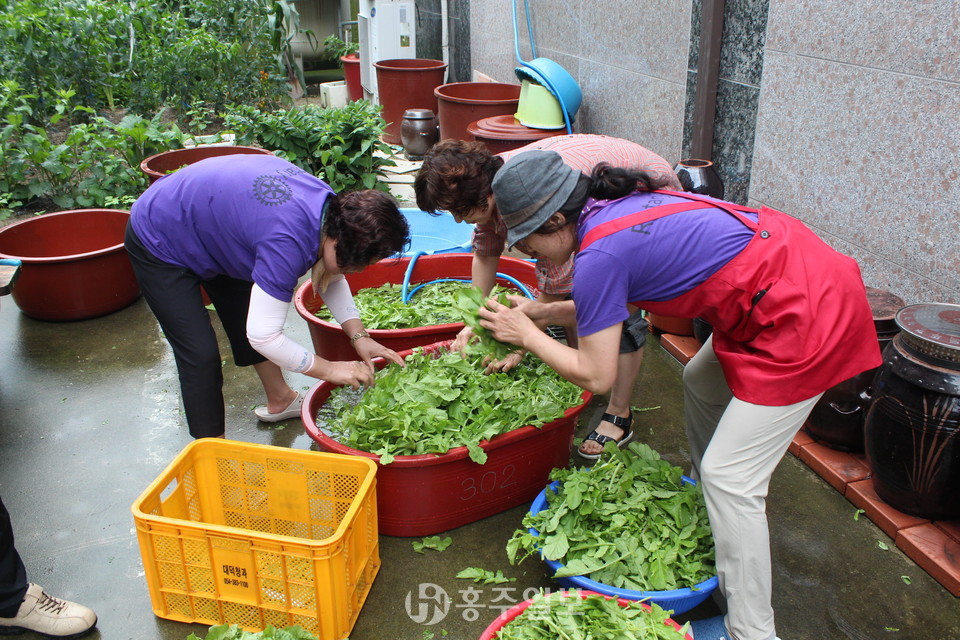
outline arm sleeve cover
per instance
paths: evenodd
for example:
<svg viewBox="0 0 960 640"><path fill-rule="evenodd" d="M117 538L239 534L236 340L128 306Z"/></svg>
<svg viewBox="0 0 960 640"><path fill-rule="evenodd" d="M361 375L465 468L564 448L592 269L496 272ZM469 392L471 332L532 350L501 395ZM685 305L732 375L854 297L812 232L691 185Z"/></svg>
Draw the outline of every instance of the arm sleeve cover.
<svg viewBox="0 0 960 640"><path fill-rule="evenodd" d="M351 293L349 284L344 277L341 275L334 278L329 284L326 290L322 292L323 301L338 323L342 325L346 321L361 317L355 304Z"/></svg>
<svg viewBox="0 0 960 640"><path fill-rule="evenodd" d="M315 355L282 333L290 303L278 300L255 284L252 288L246 328L248 340L253 348L283 369L298 372L304 372L312 366Z"/></svg>

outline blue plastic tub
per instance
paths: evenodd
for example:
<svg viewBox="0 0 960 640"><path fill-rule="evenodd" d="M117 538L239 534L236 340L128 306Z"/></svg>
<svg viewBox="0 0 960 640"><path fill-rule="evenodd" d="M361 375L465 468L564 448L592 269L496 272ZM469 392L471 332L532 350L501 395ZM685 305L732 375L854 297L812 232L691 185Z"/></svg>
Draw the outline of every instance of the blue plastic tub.
<svg viewBox="0 0 960 640"><path fill-rule="evenodd" d="M408 257L420 252L429 255L448 253L470 253L473 225L465 223L458 223L449 212L440 212L435 216L415 208L401 208L400 210L407 220L410 227L411 237L411 247L402 255Z"/></svg>
<svg viewBox="0 0 960 640"><path fill-rule="evenodd" d="M556 578L557 582L565 588L590 590L606 595L631 600L643 600L656 603L665 610L672 610L674 614L687 612L706 600L718 586L718 577L714 576L692 588L663 591L640 591L620 589L592 580L584 576L575 576L567 578ZM557 480L540 492L531 505L530 514L534 515L547 508L547 490L557 492L560 484ZM550 560L542 559L554 573L562 567L562 563ZM683 481L692 484L696 482L690 478L683 476ZM529 532L534 535L540 535L536 529L530 528Z"/></svg>

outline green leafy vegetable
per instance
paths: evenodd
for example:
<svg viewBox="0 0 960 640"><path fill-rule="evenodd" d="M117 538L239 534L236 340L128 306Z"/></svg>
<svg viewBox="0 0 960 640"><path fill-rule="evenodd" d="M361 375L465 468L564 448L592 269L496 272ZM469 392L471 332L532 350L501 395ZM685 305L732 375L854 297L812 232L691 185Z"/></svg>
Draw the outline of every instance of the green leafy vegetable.
<svg viewBox="0 0 960 640"><path fill-rule="evenodd" d="M588 576L592 580L621 589L644 591L658 591L692 587L715 575L713 540L700 487L681 482L682 471L664 460L646 444L632 443L622 451L610 442L603 460L591 469L556 469L550 476L562 483L558 491L547 491L547 507L535 515L527 514L507 545L508 559L514 564L539 551L546 558L564 564L554 577ZM540 535L530 534L529 528L535 529Z"/></svg>
<svg viewBox="0 0 960 640"><path fill-rule="evenodd" d="M642 640L684 640L690 624L685 625L679 630L668 623L668 613L654 603L631 602L623 607L614 599L608 599L597 593L580 599L576 592L556 592L548 595L540 594L534 596L531 604L519 615L503 627L496 636L498 640L555 640L560 637L566 640L592 640L598 638Z"/></svg>
<svg viewBox="0 0 960 640"><path fill-rule="evenodd" d="M456 297L455 304L462 314L463 322L472 329L478 340L472 347L474 352L481 353L499 361L518 347L502 342L495 339L489 331L480 325L479 309L484 306L485 300L479 288L473 287L458 292ZM506 293L499 293L497 297L499 303L510 306Z"/></svg>
<svg viewBox="0 0 960 640"><path fill-rule="evenodd" d="M442 552L452 544L452 537L441 538L440 536L431 536L423 538L421 541L412 541L413 550L418 553L424 553L425 549L430 549Z"/></svg>
<svg viewBox="0 0 960 640"><path fill-rule="evenodd" d="M192 633L185 640L317 640L317 638L298 625L278 629L270 625L260 632L243 631L238 625L226 625L211 626L205 638L200 637Z"/></svg>
<svg viewBox="0 0 960 640"><path fill-rule="evenodd" d="M380 455L381 464L389 464L398 455L440 454L459 446L467 446L471 459L481 465L486 461L486 454L480 446L481 442L525 425L541 426L562 417L566 409L582 403L582 389L563 379L539 359L529 356L510 372L485 375L481 366L482 356L474 355L466 357L443 350L431 354L418 349L406 359L406 368L392 364L378 371L375 386L359 394L348 387L337 387L315 416L318 426L340 442L355 449Z"/></svg>
<svg viewBox="0 0 960 640"><path fill-rule="evenodd" d="M502 584L516 581L516 578L506 578L500 569L495 572L479 568L471 567L462 570L456 574L456 578L467 579L472 579L475 583L490 584Z"/></svg>
<svg viewBox="0 0 960 640"><path fill-rule="evenodd" d="M354 294L354 300L360 313L360 318L367 329L390 330L463 322L463 313L454 305L459 291L474 289L470 283L462 282L439 281L430 283L417 290L408 303L402 302L402 284L387 283L380 286L360 289ZM314 314L323 321L335 322L328 309L324 306ZM495 293L513 291L497 285L494 290Z"/></svg>

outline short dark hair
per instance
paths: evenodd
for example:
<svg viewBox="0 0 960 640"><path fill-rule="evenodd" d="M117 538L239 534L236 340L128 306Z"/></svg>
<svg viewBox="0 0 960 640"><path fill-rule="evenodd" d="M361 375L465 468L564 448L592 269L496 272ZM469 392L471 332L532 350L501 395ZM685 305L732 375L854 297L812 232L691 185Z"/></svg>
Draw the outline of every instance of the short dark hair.
<svg viewBox="0 0 960 640"><path fill-rule="evenodd" d="M438 210L459 211L486 206L486 200L492 192L491 185L495 174L503 165L503 159L492 154L482 142L445 139L434 145L426 154L414 182L414 188L418 208L434 215Z"/></svg>
<svg viewBox="0 0 960 640"><path fill-rule="evenodd" d="M404 251L410 245L410 234L408 222L398 208L395 200L385 192L374 190L362 190L333 196L324 216L323 232L327 237L337 240L337 265L342 269L366 267L373 262Z"/></svg>

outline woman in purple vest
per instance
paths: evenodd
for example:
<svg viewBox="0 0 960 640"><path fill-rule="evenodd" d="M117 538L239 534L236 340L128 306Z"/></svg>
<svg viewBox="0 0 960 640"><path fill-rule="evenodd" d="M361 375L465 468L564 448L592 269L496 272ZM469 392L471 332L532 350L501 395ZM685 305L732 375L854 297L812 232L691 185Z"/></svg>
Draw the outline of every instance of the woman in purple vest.
<svg viewBox="0 0 960 640"><path fill-rule="evenodd" d="M373 385L372 357L381 356L401 364L403 359L368 336L361 322L343 274L354 272L404 249L409 243L408 224L391 197L379 191L369 190L338 195L322 180L275 156L256 154L210 158L188 166L157 181L134 203L125 241L140 287L174 352L188 426L192 437L224 437L225 427L221 361L217 340L202 300L201 286L213 303L231 345L236 366L253 366L264 388L268 404L254 411L261 421L274 422L299 416L303 395L287 385L282 370L294 371L342 385ZM361 359L349 362L329 362L288 338L282 330L298 281L309 270L315 287L348 336Z"/></svg>

